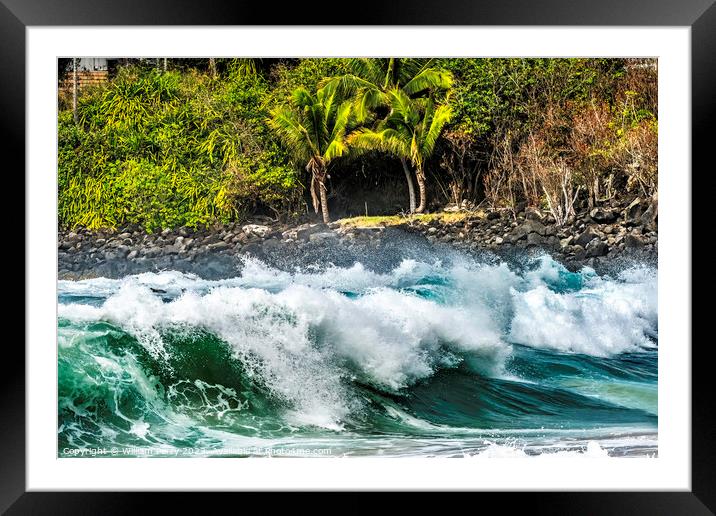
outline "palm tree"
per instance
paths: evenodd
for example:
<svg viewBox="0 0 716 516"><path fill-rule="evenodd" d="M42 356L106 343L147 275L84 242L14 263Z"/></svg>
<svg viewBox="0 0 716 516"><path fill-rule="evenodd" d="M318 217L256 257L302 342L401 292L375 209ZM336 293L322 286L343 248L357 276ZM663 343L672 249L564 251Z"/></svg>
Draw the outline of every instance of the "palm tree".
<svg viewBox="0 0 716 516"><path fill-rule="evenodd" d="M422 58L355 58L347 60L350 73L325 80L322 84L330 84L337 88L345 98L354 97L354 115L358 123L369 123L378 111L391 107L391 90L399 89L410 98L450 89L453 79L451 73L433 66L435 60ZM410 212L416 211L416 204L414 188L407 162L405 156L395 156L401 159L408 187Z"/></svg>
<svg viewBox="0 0 716 516"><path fill-rule="evenodd" d="M271 111L271 116L268 122L296 162L305 163L305 170L311 174L311 185L310 190L314 209L317 214L320 206L324 223L330 222L325 181L330 163L334 159L347 154L348 150L345 140L351 119L352 104L348 101L341 102L336 88L330 86L319 89L314 95L301 86L293 91L289 105L279 107Z"/></svg>
<svg viewBox="0 0 716 516"><path fill-rule="evenodd" d="M438 105L430 98L411 99L402 89L396 88L387 92L391 112L375 129L363 128L354 131L348 138L349 145L364 150L382 150L411 163L415 169L419 189L420 203L414 212L421 213L426 209L425 163L432 154L438 138L443 128L452 116L451 108L447 105Z"/></svg>

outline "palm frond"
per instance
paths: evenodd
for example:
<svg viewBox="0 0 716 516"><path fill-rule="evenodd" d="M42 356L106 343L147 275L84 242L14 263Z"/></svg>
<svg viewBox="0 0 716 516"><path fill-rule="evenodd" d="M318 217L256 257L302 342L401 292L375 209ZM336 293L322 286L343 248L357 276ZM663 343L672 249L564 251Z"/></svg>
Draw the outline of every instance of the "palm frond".
<svg viewBox="0 0 716 516"><path fill-rule="evenodd" d="M421 152L422 156L428 156L432 153L438 138L444 127L450 120L452 117L452 111L449 105L441 105L436 108L432 114L422 137Z"/></svg>
<svg viewBox="0 0 716 516"><path fill-rule="evenodd" d="M349 126L353 107L350 101L344 101L338 108L333 119L333 128L329 138L329 142L333 142L337 140L343 140Z"/></svg>
<svg viewBox="0 0 716 516"><path fill-rule="evenodd" d="M347 141L350 146L365 151L370 151L377 150L385 152L397 157L410 159L410 140L404 136L406 135L390 128L378 131L366 128L362 128L355 131L348 136Z"/></svg>
<svg viewBox="0 0 716 516"><path fill-rule="evenodd" d="M301 122L295 111L285 107L279 107L271 112L271 116L268 120L268 124L274 131L287 149L293 156L296 160L305 161L318 152L318 150L312 140L308 130Z"/></svg>
<svg viewBox="0 0 716 516"><path fill-rule="evenodd" d="M354 58L349 60L348 66L352 73L352 74L365 80L375 85L381 84L387 68L387 59L379 58Z"/></svg>
<svg viewBox="0 0 716 516"><path fill-rule="evenodd" d="M306 88L302 87L296 87L291 94L291 102L295 107L303 109L310 106L314 104L314 100L312 95Z"/></svg>
<svg viewBox="0 0 716 516"><path fill-rule="evenodd" d="M388 118L395 122L401 123L405 125L412 126L417 124L419 120L419 112L415 109L415 105L408 95L401 89L396 87L388 92L389 103L391 108L391 112Z"/></svg>
<svg viewBox="0 0 716 516"><path fill-rule="evenodd" d="M410 80L423 71L432 60L424 58L402 58L397 61L395 79L395 86L403 87L410 82Z"/></svg>
<svg viewBox="0 0 716 516"><path fill-rule="evenodd" d="M380 106L386 106L389 102L387 96L381 91L377 89L366 89L360 94L355 97L355 104L354 113L358 123L364 123L368 122L374 113L375 109Z"/></svg>
<svg viewBox="0 0 716 516"><path fill-rule="evenodd" d="M453 80L452 74L447 71L433 68L429 68L422 71L416 75L407 83L402 88L405 93L410 96L420 93L426 90L447 90L452 86Z"/></svg>

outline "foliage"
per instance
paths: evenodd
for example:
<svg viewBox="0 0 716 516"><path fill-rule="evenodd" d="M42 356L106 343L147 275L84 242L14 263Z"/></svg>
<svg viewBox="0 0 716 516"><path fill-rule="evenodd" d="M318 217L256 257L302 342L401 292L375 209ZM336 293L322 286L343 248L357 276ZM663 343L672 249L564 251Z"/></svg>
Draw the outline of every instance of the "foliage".
<svg viewBox="0 0 716 516"><path fill-rule="evenodd" d="M419 213L426 208L426 194L424 170L426 161L432 154L443 128L452 116L451 108L445 104L438 105L430 98L411 99L402 89L397 87L386 92L390 108L390 114L377 125L377 129L361 128L354 132L348 139L350 145L367 150L380 150L410 161L415 168L420 192L420 203L415 211Z"/></svg>
<svg viewBox="0 0 716 516"><path fill-rule="evenodd" d="M301 186L297 175L263 123L266 113L263 101L269 86L262 77L229 68L228 76L218 79L196 72L161 72L154 69L123 68L115 79L104 88L86 92L79 102L79 124L75 125L69 112L61 111L58 120L59 221L66 226L113 227L128 223L139 223L149 230L185 225L195 227L231 220L263 206L276 212L294 211Z"/></svg>
<svg viewBox="0 0 716 516"><path fill-rule="evenodd" d="M81 88L76 124L66 90L58 94L58 183L59 221L62 226L100 228L137 223L152 231L178 226L196 227L243 219L258 212L287 218L303 211L304 198L317 201L327 191L330 167L333 189L365 167L380 167L385 154L359 152L380 149L413 165L424 200L426 188L443 203L469 201L512 210L523 204L551 209L564 221L582 201L591 207L624 190L646 196L656 195L658 122L657 61L650 59L481 59L363 58L253 59L214 59L216 74L210 70L209 59L170 59L165 71L161 59L121 60L116 76L104 85ZM359 159L334 159L346 155L351 145ZM425 174L429 168L432 182L426 187Z"/></svg>
<svg viewBox="0 0 716 516"><path fill-rule="evenodd" d="M329 166L332 161L348 153L348 147L346 143L346 134L352 123L351 102L340 98L335 87L327 86L319 89L315 94L303 87L297 87L292 93L290 105L278 107L272 111L268 123L278 136L295 161L306 169L311 175L311 193L315 212L318 213L319 205L322 211L324 222L329 222L329 214L325 182Z"/></svg>

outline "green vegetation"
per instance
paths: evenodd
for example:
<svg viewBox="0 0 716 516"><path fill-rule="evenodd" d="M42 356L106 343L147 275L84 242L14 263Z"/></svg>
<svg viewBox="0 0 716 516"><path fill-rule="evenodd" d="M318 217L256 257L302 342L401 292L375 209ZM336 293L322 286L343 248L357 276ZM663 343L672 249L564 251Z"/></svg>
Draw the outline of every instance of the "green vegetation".
<svg viewBox="0 0 716 516"><path fill-rule="evenodd" d="M405 160L409 160L414 167L419 189L420 205L412 211L419 213L424 211L426 204L425 163L432 155L438 138L443 128L451 116L451 108L447 105L436 106L431 98L411 100L401 89L397 88L388 92L390 112L385 119L378 123L377 129L362 128L353 133L348 140L349 144L364 150L381 150Z"/></svg>
<svg viewBox="0 0 716 516"><path fill-rule="evenodd" d="M92 228L111 227L126 223L138 223L150 231L168 227L187 226L196 227L241 218L261 206L277 213L299 209L301 184L299 174L289 163L286 153L269 132L264 121L269 113L263 102L268 93L267 81L259 75L243 74L238 66L219 79L193 71L183 73L125 68L106 86L86 92L80 99L78 108L79 124L74 124L70 110L61 110L58 121L59 153L59 219L62 224Z"/></svg>
<svg viewBox="0 0 716 516"><path fill-rule="evenodd" d="M389 163L402 163L409 192L408 212L423 212L449 203L514 210L521 206L537 206L550 210L559 223L565 223L579 201L594 206L622 191L657 195L657 118L656 61L645 59L353 59L169 59L167 69L145 62L123 64L107 84L80 90L75 121L71 101L63 90L59 97L58 136L59 223L63 226L97 228L138 224L151 231L180 226L199 227L243 219L256 214L285 218L305 216L309 202L329 221L330 186L360 183L360 170L390 170ZM419 206L415 200L412 177L418 182Z"/></svg>
<svg viewBox="0 0 716 516"><path fill-rule="evenodd" d="M346 135L351 119L352 103L348 100L341 101L335 88L323 87L313 94L303 87L298 87L293 91L290 106L282 106L272 111L269 123L296 161L305 164L305 170L311 174L310 191L315 212L321 209L324 223L330 221L325 182L331 162L347 153Z"/></svg>
<svg viewBox="0 0 716 516"><path fill-rule="evenodd" d="M450 112L446 106L440 106L436 117L436 110L430 99L445 92L452 86L452 76L450 72L435 66L435 60L420 58L352 58L345 60L348 72L328 79L324 83L338 89L345 98L352 97L357 122L366 126L350 139L353 146L362 151L381 150L401 160L408 186L410 212L421 212L425 209L426 198L424 162L433 152L435 142L444 124L448 121ZM407 164L408 160L415 168L415 174L420 188L420 207L416 208L415 194L410 170ZM379 117L382 110L387 113L384 118ZM417 138L413 146L413 137Z"/></svg>

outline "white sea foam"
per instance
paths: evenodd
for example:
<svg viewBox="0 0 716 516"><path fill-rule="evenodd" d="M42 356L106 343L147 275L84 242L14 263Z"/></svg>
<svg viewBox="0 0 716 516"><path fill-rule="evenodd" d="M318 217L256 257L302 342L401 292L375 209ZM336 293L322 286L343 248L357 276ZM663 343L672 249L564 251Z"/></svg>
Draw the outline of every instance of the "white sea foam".
<svg viewBox="0 0 716 516"><path fill-rule="evenodd" d="M558 449L565 446L565 443L553 444L557 449L551 450L547 446L536 449L532 449L531 453L527 453L524 447L514 445L491 443L483 450L473 454L465 454L466 458L476 459L509 458L521 458L533 457L545 459L558 458L585 458L596 459L609 457L609 453L606 449L602 448L598 442L591 440L584 445L572 445L570 449Z"/></svg>
<svg viewBox="0 0 716 516"><path fill-rule="evenodd" d="M502 342L487 313L438 305L414 295L383 288L373 289L360 297L352 299L332 290L292 285L277 293L255 288L218 287L203 295L189 291L172 302L164 303L145 286L126 283L100 307L72 304L59 305L60 317L77 321L104 320L120 326L136 336L149 351L159 357L166 353L161 338L162 331L178 324L207 329L229 343L240 360L277 395L289 401L296 407L295 416L298 423L330 426L337 423L349 410L348 402L342 395L341 376L345 370L339 364L347 360L370 382L385 389L398 389L431 375L435 369L456 360L452 352L473 352L498 365L509 351L509 346Z"/></svg>
<svg viewBox="0 0 716 516"><path fill-rule="evenodd" d="M228 343L249 372L261 380L276 396L287 401L293 410L289 419L296 423L339 428L341 419L354 408L342 385L347 373L385 390L397 390L433 374L437 368L454 366L467 355L489 373L498 374L513 342L535 347L605 356L650 346L657 331L656 272L645 268L627 270L616 278L597 277L591 270L582 272L580 289L556 289L554 285L565 271L549 259L543 259L537 268L520 275L505 264L489 265L466 261L448 266L407 260L391 272L375 273L358 264L348 268L332 267L322 270L280 271L255 260L247 261L239 277L213 282L177 272L147 273L116 280L98 279L59 283L60 296L87 296L105 299L100 306L61 302L58 316L75 321L108 321L133 334L157 358L167 357L162 335L174 326L205 329Z"/></svg>
<svg viewBox="0 0 716 516"><path fill-rule="evenodd" d="M538 284L531 288L521 291L512 288L514 315L508 336L511 341L535 347L588 354L603 357L654 346L649 337L656 337L658 324L656 272L645 269L633 269L623 272L617 280L607 279L589 275L582 289L571 292L556 292L544 284Z"/></svg>

